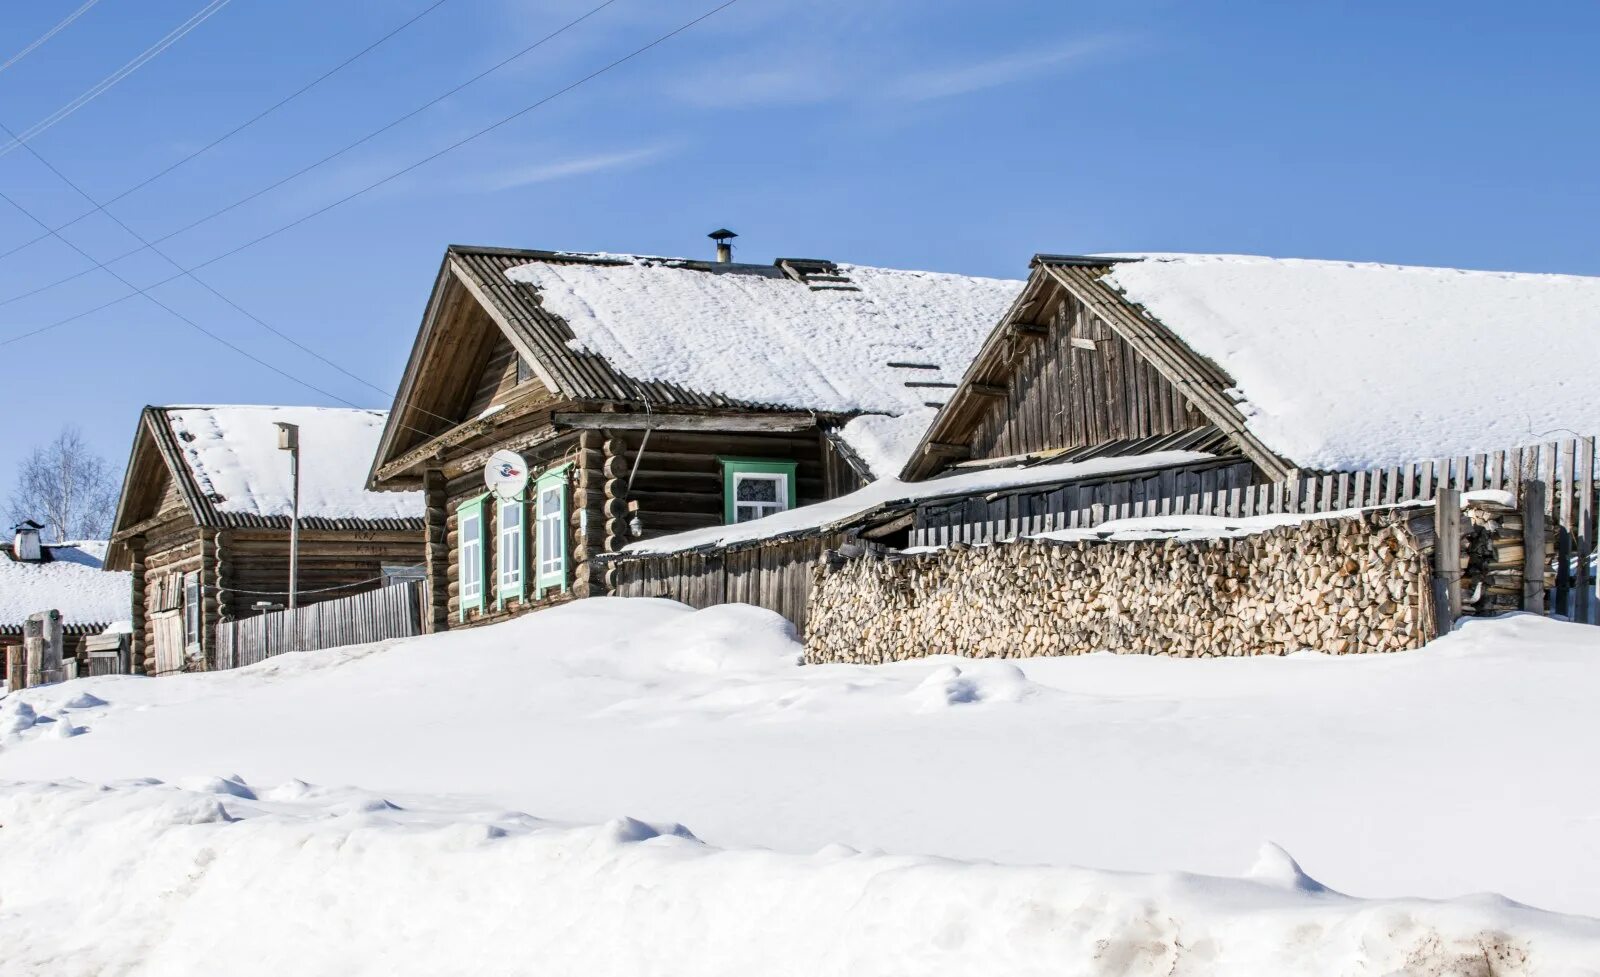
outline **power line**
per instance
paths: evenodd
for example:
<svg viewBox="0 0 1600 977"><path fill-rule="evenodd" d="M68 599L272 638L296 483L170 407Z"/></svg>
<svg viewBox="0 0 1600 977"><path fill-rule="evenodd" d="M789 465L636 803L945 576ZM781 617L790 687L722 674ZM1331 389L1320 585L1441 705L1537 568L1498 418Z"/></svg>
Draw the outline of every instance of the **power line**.
<svg viewBox="0 0 1600 977"><path fill-rule="evenodd" d="M52 231L64 230L118 202L160 179L250 127L301 96L387 42L450 0L436 0L428 6L362 49L299 88L213 140L148 177L62 224L55 226ZM51 237L51 233L44 233L0 254L1 260ZM91 0L91 4L100 0Z"/></svg>
<svg viewBox="0 0 1600 977"><path fill-rule="evenodd" d="M498 129L637 57L732 6L740 0L725 0L717 6L550 94L443 148L335 200L231 249L183 269L181 273L160 280L142 289L127 283L134 291L95 307L1 341L0 348L40 334L121 303L133 297L202 269L264 242L370 192ZM119 278L113 270L106 268L108 272ZM155 244L165 239L157 238Z"/></svg>
<svg viewBox="0 0 1600 977"><path fill-rule="evenodd" d="M617 2L617 0L604 0L599 4L517 52L474 76L337 150L276 181L155 239L152 243L159 244L189 231L285 185L349 152L463 90L490 74L523 57ZM35 288L0 300L2 306L37 295L73 281L95 270L90 268ZM142 252L143 246L110 258L108 263L115 263ZM0 260L29 246L48 234L0 254ZM106 202L114 203L131 190Z"/></svg>
<svg viewBox="0 0 1600 977"><path fill-rule="evenodd" d="M8 154L25 142L57 124L100 96L160 54L228 4L232 0L211 0L208 4L139 55L44 119L25 130L20 136L14 135L11 143L0 149L0 158Z"/></svg>
<svg viewBox="0 0 1600 977"><path fill-rule="evenodd" d="M45 33L0 65L0 74L25 58L71 24L97 4L100 0L88 0L69 14Z"/></svg>
<svg viewBox="0 0 1600 977"><path fill-rule="evenodd" d="M154 253L216 297L263 328L348 377L386 396L389 391L351 372L332 360L276 328L183 267L165 251L152 245L123 220L108 210L105 214L131 236L150 247ZM91 195L39 152L32 144L23 143L24 149L59 180L92 205L99 205ZM358 407L349 401L326 392L251 355L252 360L348 406ZM124 278L55 231L51 233L98 266L132 287ZM43 227L42 221L0 192L0 197ZM219 338L181 315L179 317L212 338ZM422 412L437 419L452 423L450 419L418 407ZM12 130L0 121L0 134L13 135ZM408 430L427 436L424 432L405 424ZM223 343L238 352L245 352L231 343ZM161 305L175 315L179 314L167 306Z"/></svg>
<svg viewBox="0 0 1600 977"><path fill-rule="evenodd" d="M140 289L120 274L99 261L63 235L56 232L55 236L73 250L134 291L123 298L129 298L136 294L142 295L150 302L203 334L279 375L328 398L353 407L357 405L282 370L205 328L149 293L149 289ZM5 202L41 227L49 227L41 219L1 190L0 200ZM0 129L15 138L10 129L0 124Z"/></svg>

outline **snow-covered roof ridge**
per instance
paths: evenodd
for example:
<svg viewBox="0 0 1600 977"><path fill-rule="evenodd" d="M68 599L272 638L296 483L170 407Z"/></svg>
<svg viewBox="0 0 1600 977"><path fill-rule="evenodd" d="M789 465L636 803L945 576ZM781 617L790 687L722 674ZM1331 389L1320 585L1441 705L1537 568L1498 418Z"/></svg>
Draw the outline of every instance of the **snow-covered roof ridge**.
<svg viewBox="0 0 1600 977"><path fill-rule="evenodd" d="M1600 384L1593 381L1593 358L1582 354L1600 331L1600 277L1493 271L1243 255L1152 253L1115 255L1104 281L1230 375L1249 430L1276 453L1306 468L1361 469L1490 451L1533 442L1557 432L1600 433Z"/></svg>
<svg viewBox="0 0 1600 977"><path fill-rule="evenodd" d="M371 492L366 489L367 468L387 418L387 411L352 408L306 407L263 405L179 405L160 408L176 440L181 459L196 487L218 513L262 517L289 517L293 510L293 490L288 453L278 448L278 422L294 423L300 427L300 513L303 518L366 520L420 519L423 511L420 492Z"/></svg>
<svg viewBox="0 0 1600 977"><path fill-rule="evenodd" d="M0 553L0 631L17 631L31 614L52 609L61 611L65 625L104 625L128 617L131 605L131 573L103 571L102 566L106 543L102 541L77 541L45 546L49 559L41 562L17 562L8 552Z"/></svg>
<svg viewBox="0 0 1600 977"><path fill-rule="evenodd" d="M505 269L505 278L536 289L539 306L563 320L574 333L569 348L601 358L620 374L640 381L664 383L741 402L837 414L901 415L923 410L952 384L1021 289L1021 281L885 268L816 259L781 259L772 265L730 264L632 255L551 253ZM881 459L882 472L894 471L916 442L904 437L887 438L881 428L861 453Z"/></svg>

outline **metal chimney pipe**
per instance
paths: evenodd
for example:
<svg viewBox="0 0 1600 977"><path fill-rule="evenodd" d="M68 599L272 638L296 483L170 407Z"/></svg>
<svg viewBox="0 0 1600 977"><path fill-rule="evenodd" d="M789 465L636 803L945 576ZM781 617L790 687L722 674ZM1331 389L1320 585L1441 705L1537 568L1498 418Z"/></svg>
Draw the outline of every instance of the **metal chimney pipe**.
<svg viewBox="0 0 1600 977"><path fill-rule="evenodd" d="M732 239L739 235L724 227L712 232L707 236L716 242L716 262L721 263L732 263Z"/></svg>

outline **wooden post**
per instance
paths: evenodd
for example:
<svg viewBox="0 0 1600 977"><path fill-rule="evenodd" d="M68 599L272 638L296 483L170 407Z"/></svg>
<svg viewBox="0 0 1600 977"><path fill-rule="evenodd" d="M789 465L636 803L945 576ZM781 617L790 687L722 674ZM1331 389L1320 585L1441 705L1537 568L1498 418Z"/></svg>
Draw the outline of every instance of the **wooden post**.
<svg viewBox="0 0 1600 977"><path fill-rule="evenodd" d="M1573 615L1574 620L1584 623L1598 623L1594 595L1595 582L1590 576L1589 563L1594 552L1596 475L1596 438L1591 436L1579 440L1576 447L1577 463L1575 479L1576 504L1577 508L1575 541L1576 573Z"/></svg>
<svg viewBox="0 0 1600 977"><path fill-rule="evenodd" d="M1522 610L1542 615L1545 611L1544 556L1545 552L1545 511L1546 485L1542 480L1530 479L1522 485L1522 510L1524 545L1523 587Z"/></svg>
<svg viewBox="0 0 1600 977"><path fill-rule="evenodd" d="M1435 495L1436 540L1434 554L1434 580L1436 631L1439 636L1447 635L1452 629L1461 607L1460 581L1461 577L1461 519L1460 492L1452 488L1438 488Z"/></svg>
<svg viewBox="0 0 1600 977"><path fill-rule="evenodd" d="M427 469L424 474L425 537L424 558L427 581L427 602L421 617L423 630L427 633L441 633L449 628L448 604L449 600L449 557L447 533L447 486L443 472L437 469Z"/></svg>
<svg viewBox="0 0 1600 977"><path fill-rule="evenodd" d="M130 617L132 628L128 658L127 674L144 674L144 658L147 646L146 623L146 605L145 542L143 536L135 536L127 541L131 556L131 602Z"/></svg>

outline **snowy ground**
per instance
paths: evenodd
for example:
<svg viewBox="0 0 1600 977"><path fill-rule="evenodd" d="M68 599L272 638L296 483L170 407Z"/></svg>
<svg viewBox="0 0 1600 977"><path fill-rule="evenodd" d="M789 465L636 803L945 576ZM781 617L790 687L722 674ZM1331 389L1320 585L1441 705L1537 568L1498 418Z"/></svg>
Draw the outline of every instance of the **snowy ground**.
<svg viewBox="0 0 1600 977"><path fill-rule="evenodd" d="M1108 655L1011 663L934 660L876 668L795 666L798 649L778 617L744 606L695 612L670 602L592 600L478 631L282 658L255 668L207 676L89 679L0 699L0 787L0 935L9 973L100 974L109 961L143 961L127 973L271 973L314 960L305 973L778 974L946 973L1161 974L1600 974L1600 921L1555 913L1600 916L1600 786L1590 762L1600 725L1600 630L1523 617L1476 623L1421 652L1379 657L1191 661ZM1321 882L1356 899L1321 891L1263 842L1278 842Z"/></svg>

